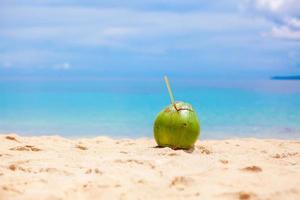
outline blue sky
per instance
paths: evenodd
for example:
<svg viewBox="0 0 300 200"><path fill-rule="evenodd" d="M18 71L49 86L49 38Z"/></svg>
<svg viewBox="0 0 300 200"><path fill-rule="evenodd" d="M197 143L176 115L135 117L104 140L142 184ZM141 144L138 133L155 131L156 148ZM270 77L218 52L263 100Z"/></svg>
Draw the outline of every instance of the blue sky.
<svg viewBox="0 0 300 200"><path fill-rule="evenodd" d="M165 74L172 76L206 79L219 78L266 78L273 75L284 74L300 74L300 0L222 0L216 1L194 0L158 0L146 1L141 0L123 1L117 0L87 1L81 0L69 1L47 0L43 1L31 0L0 0L0 79L45 79L54 78L86 79L98 77L103 78L113 78L160 77Z"/></svg>

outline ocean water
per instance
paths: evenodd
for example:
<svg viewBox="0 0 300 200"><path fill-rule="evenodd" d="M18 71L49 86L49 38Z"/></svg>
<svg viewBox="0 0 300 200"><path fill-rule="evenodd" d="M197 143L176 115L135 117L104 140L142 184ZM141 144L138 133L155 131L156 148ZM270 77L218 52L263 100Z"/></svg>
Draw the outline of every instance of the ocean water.
<svg viewBox="0 0 300 200"><path fill-rule="evenodd" d="M93 80L85 81L71 80L65 81L61 80L9 81L0 81L0 133L14 132L23 135L60 135L68 137L89 137L101 135L105 135L118 138L123 137L137 138L142 137L152 137L152 128L154 119L158 112L171 103L163 79L135 80L115 79L117 80ZM257 80L239 81L231 81L185 80L173 79L171 83L175 99L188 102L192 104L199 116L201 125L201 139L210 139L240 137L283 138L289 139L300 138L300 81Z"/></svg>

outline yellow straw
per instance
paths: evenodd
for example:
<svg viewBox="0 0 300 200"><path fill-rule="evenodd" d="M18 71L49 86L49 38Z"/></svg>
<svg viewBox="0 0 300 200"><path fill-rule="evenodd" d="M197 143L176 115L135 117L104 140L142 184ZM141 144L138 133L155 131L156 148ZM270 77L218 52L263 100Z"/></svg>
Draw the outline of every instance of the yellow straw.
<svg viewBox="0 0 300 200"><path fill-rule="evenodd" d="M171 101L172 104L174 104L174 99L170 86L167 76L164 76L164 77L168 90Z"/></svg>

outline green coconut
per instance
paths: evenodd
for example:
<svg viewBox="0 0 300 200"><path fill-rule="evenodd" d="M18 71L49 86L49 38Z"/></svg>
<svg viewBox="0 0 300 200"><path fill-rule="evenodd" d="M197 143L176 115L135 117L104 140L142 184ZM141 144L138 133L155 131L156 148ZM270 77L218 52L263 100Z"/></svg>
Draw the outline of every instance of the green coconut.
<svg viewBox="0 0 300 200"><path fill-rule="evenodd" d="M175 149L188 149L192 147L197 140L199 136L200 132L200 124L197 115L195 111L190 104L183 102L175 102L170 105L161 111L157 116L155 120L153 130L154 128L154 137L158 145L162 147L169 147Z"/></svg>

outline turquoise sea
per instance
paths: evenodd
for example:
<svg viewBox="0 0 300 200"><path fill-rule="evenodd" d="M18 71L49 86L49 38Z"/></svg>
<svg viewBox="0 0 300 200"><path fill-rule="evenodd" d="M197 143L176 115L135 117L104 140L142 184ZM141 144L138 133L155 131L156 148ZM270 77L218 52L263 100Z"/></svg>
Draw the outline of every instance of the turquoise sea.
<svg viewBox="0 0 300 200"><path fill-rule="evenodd" d="M101 135L116 137L152 137L152 130L153 122L157 113L171 102L163 79L127 79L117 78L115 79L98 79L86 81L80 80L28 80L0 81L0 133L14 132L23 135L60 135L70 137L89 137ZM268 80L245 80L239 81L217 80L193 80L171 79L171 86L176 100L185 101L191 103L198 113L201 123L201 138L259 137L264 138L300 138L300 81Z"/></svg>

